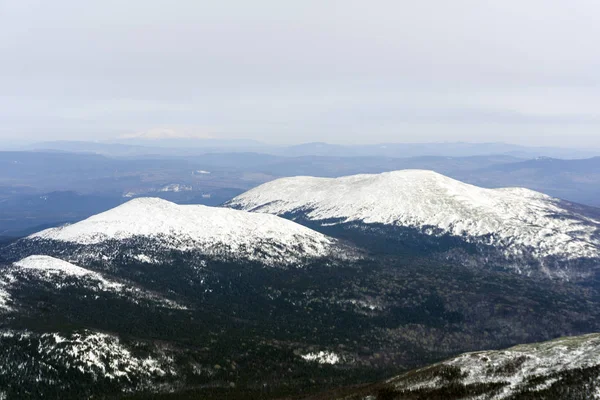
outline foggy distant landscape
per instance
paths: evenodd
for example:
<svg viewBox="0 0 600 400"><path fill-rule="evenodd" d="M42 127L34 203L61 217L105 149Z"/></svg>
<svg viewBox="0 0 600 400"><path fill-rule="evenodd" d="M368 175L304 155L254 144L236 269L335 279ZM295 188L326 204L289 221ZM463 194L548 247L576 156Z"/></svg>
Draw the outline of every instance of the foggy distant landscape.
<svg viewBox="0 0 600 400"><path fill-rule="evenodd" d="M25 146L27 150L0 151L0 205L0 236L17 237L47 226L77 221L137 197L153 196L184 204L219 205L251 188L280 177L304 175L330 177L408 169L432 170L461 181L488 188L525 187L577 203L600 207L600 152L554 148L536 148L498 144L445 143L434 144L386 144L370 146L342 146L317 143L283 147L262 148L256 143L221 142L219 147L215 142L170 140L171 147L147 146L114 143L74 142L47 142Z"/></svg>
<svg viewBox="0 0 600 400"><path fill-rule="evenodd" d="M0 400L600 400L600 2L591 0L417 1L184 0L74 1L0 0Z"/></svg>

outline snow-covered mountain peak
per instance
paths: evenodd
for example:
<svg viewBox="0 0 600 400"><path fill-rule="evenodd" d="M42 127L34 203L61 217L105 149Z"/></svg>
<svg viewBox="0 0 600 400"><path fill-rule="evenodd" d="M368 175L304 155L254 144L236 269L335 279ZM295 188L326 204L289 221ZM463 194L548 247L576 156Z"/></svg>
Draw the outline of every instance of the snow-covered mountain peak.
<svg viewBox="0 0 600 400"><path fill-rule="evenodd" d="M229 204L233 206L239 205L246 209L252 206L263 208L264 204L269 203L265 208L272 209L283 208L284 205L296 205L300 208L313 204L337 210L336 217L341 216L344 211L353 211L353 215L343 215L343 217L369 219L379 222L387 222L385 218L392 218L397 215L414 211L431 212L440 211L434 207L442 209L462 204L466 207L484 207L490 209L502 201L510 200L514 196L551 200L549 196L531 190L520 188L486 189L470 185L429 170L402 170L377 174L361 174L338 178L295 177L279 179L262 185L235 198ZM454 203L448 203L448 198L453 199ZM276 199L275 191L280 195ZM373 206L368 210L366 206Z"/></svg>
<svg viewBox="0 0 600 400"><path fill-rule="evenodd" d="M138 238L150 238L167 248L182 250L199 250L208 253L225 253L251 259L275 259L286 262L308 257L321 257L329 254L335 240L296 223L271 215L252 213L224 208L210 207L199 205L180 205L157 198L137 198L117 207L74 224L45 230L27 237L29 240L42 239L73 243L81 245L93 245L111 241L119 241Z"/></svg>
<svg viewBox="0 0 600 400"><path fill-rule="evenodd" d="M380 224L416 228L427 234L431 230L463 238L468 241L480 241L495 246L501 244L509 254L518 254L526 249L538 257L583 258L597 258L600 254L600 221L572 210L559 200L531 190L520 188L486 189L461 182L431 171L419 170L403 170L372 175L365 174L336 178L297 177L280 179L264 184L237 197L228 203L230 207L244 210L283 215L290 213L301 213L307 218L314 221L362 222L368 224Z"/></svg>
<svg viewBox="0 0 600 400"><path fill-rule="evenodd" d="M93 276L97 278L101 278L100 274L75 265L70 263L53 257L42 255L32 255L14 263L13 265L21 269L28 270L34 270L46 274L61 274L75 276Z"/></svg>

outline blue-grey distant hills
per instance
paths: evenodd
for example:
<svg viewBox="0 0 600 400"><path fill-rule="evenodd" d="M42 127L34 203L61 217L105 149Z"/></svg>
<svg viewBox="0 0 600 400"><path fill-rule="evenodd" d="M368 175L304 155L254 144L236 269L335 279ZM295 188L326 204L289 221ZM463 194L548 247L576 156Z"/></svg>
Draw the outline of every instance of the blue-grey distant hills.
<svg viewBox="0 0 600 400"><path fill-rule="evenodd" d="M470 174L465 174L462 178L468 182L489 187L520 186L540 191L553 196L595 206L600 206L600 156L587 159L569 160L564 160L553 158L541 157L535 159L518 162L492 165L474 171Z"/></svg>
<svg viewBox="0 0 600 400"><path fill-rule="evenodd" d="M431 170L461 181L488 188L517 186L531 189L573 202L600 207L600 158L576 159L561 159L541 157L526 159L504 154L481 155L464 157L434 156L401 157L316 155L286 156L253 152L223 152L189 155L181 148L170 155L131 155L111 156L79 151L12 151L0 152L0 236L19 236L37 227L77 221L137 197L146 196L159 197L180 204L218 205L249 189L278 178L303 175L319 177L336 177L366 173L372 174L405 169L422 169Z"/></svg>
<svg viewBox="0 0 600 400"><path fill-rule="evenodd" d="M327 156L374 156L397 157L438 156L465 157L471 156L499 154L525 158L529 158L543 156L561 158L586 158L600 155L600 149L575 149L551 147L532 147L502 143L475 143L459 142L437 143L385 143L366 145L340 145L316 142L296 145L277 150L277 154L292 156L320 155Z"/></svg>
<svg viewBox="0 0 600 400"><path fill-rule="evenodd" d="M134 138L109 141L90 142L86 141L48 141L19 146L10 150L45 150L79 152L89 152L112 156L130 156L153 155L170 156L193 155L218 152L255 152L288 157L315 156L364 157L372 156L401 158L424 156L439 156L462 157L485 155L507 155L521 158L550 157L566 159L576 159L600 156L600 149L586 149L551 147L534 147L500 143L476 143L458 142L436 143L385 143L362 145L345 145L316 142L285 146L277 146L246 139L202 139L188 138L154 139Z"/></svg>

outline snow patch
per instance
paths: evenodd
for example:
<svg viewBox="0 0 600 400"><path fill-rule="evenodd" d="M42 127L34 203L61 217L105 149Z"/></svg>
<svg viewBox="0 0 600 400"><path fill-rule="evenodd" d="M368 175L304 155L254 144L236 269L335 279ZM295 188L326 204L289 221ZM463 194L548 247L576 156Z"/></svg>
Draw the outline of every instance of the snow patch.
<svg viewBox="0 0 600 400"><path fill-rule="evenodd" d="M321 351L317 353L312 352L300 356L305 360L311 362L316 362L322 364L329 364L331 365L338 364L341 360L339 356L335 353L327 351Z"/></svg>
<svg viewBox="0 0 600 400"><path fill-rule="evenodd" d="M27 331L2 331L0 335L0 343L4 339L20 338L19 342L27 340L32 342L31 348L35 348L38 352L28 352L27 357L40 365L39 376L35 379L44 379L44 366L48 364L68 370L76 370L91 377L95 380L106 379L127 382L149 378L158 378L177 375L172 358L165 355L157 349L145 357L141 357L134 355L129 346L123 344L119 338L114 335L86 330L65 335L56 333L33 334ZM47 379L52 379L53 371L49 371Z"/></svg>
<svg viewBox="0 0 600 400"><path fill-rule="evenodd" d="M33 255L12 264L23 270L31 270L37 272L40 276L50 277L54 275L58 275L82 277L87 277L98 282L103 290L110 290L117 291L122 289L124 285L116 282L107 280L99 273L74 265L70 263L53 257L42 255Z"/></svg>
<svg viewBox="0 0 600 400"><path fill-rule="evenodd" d="M137 254L132 257L138 261L145 263L152 264L159 262L153 258L150 257L150 256L143 254Z"/></svg>
<svg viewBox="0 0 600 400"><path fill-rule="evenodd" d="M12 307L10 307L11 297L9 293L2 288L5 284L5 282L1 280L0 281L0 313L12 310Z"/></svg>
<svg viewBox="0 0 600 400"><path fill-rule="evenodd" d="M180 192L191 191L193 190L191 186L186 185L174 184L170 184L163 187L158 191L163 192Z"/></svg>

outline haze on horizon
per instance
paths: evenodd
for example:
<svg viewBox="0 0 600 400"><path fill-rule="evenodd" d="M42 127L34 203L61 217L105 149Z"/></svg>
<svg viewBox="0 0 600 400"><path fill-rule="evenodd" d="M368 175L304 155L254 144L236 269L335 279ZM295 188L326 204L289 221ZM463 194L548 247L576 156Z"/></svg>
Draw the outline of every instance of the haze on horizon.
<svg viewBox="0 0 600 400"><path fill-rule="evenodd" d="M349 144L387 142L506 142L526 145L600 148L600 53L598 49L600 3L592 0L540 0L489 2L470 0L417 2L338 0L326 1L198 1L132 0L126 3L109 0L98 2L6 0L0 2L0 143L21 140L103 140L133 136L231 138L251 139L278 144L318 141Z"/></svg>

